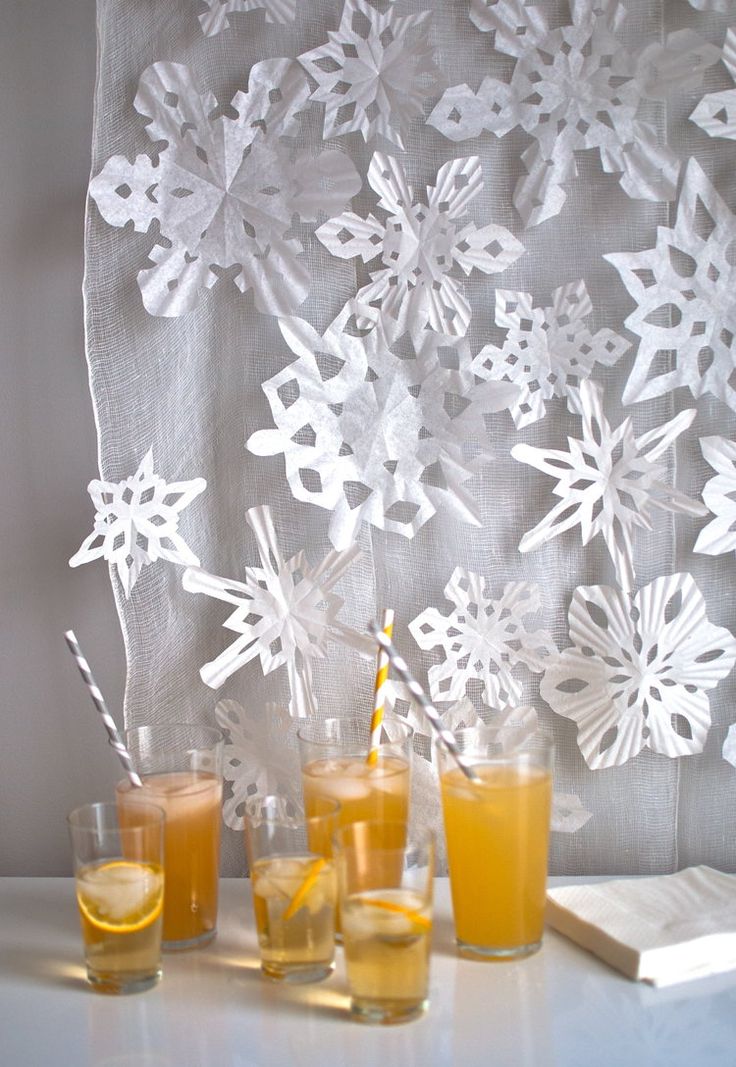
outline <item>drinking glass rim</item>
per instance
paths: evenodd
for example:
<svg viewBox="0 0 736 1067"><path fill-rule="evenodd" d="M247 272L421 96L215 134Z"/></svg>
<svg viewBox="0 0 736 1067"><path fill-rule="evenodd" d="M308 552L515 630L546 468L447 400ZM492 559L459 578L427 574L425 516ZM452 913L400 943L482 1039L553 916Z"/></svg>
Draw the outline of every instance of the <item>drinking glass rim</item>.
<svg viewBox="0 0 736 1067"><path fill-rule="evenodd" d="M311 717L303 720L297 731L297 739L308 744L326 747L333 747L340 744L347 743L352 744L352 741L343 741L333 738L313 738L306 735L308 731L316 727L320 727L339 722L354 723L361 729L367 729L367 738L370 743L370 717L355 714L347 716L332 716L325 718ZM414 729L404 718L393 712L386 712L383 718L383 723L388 722L399 726L406 732L404 737L380 742L381 746L402 744L413 737Z"/></svg>
<svg viewBox="0 0 736 1067"><path fill-rule="evenodd" d="M516 728L522 728L522 723L507 722L499 725L485 724L472 727L464 727L452 732L462 756L472 756L476 754L489 764L510 762L520 755L530 755L542 751L547 752L551 757L555 756L556 748L553 734L547 728L537 729L527 735L518 746L508 751L493 755L487 753L473 752L475 748L479 749L485 744L492 743L494 738L506 731L512 731ZM440 738L436 736L434 743L435 750L449 760L453 759ZM463 747L462 742L476 736L478 742L476 746Z"/></svg>
<svg viewBox="0 0 736 1067"><path fill-rule="evenodd" d="M329 806L331 810L308 816L304 810L296 809L294 816L265 813L258 815L258 825L266 824L279 825L291 828L307 827L310 822L337 818L341 809L339 801L330 797L320 797L319 802ZM287 798L281 797L277 794L267 794L261 797L255 794L246 800L245 805L244 818L248 820L256 827L254 819L249 810L252 804L259 802L263 804L271 800L287 801Z"/></svg>
<svg viewBox="0 0 736 1067"><path fill-rule="evenodd" d="M150 827L155 821L156 825L165 824L166 812L162 807L146 799L143 799L131 809L138 818L134 818L132 826L128 820L124 826L119 823L119 809L116 801L104 801L92 802L77 806L66 815L67 826L77 832L92 832L99 833L100 829L123 831L135 831ZM91 815L95 811L101 812L103 816L102 820L92 821L87 826L81 821L83 813ZM126 811L126 821L128 816Z"/></svg>

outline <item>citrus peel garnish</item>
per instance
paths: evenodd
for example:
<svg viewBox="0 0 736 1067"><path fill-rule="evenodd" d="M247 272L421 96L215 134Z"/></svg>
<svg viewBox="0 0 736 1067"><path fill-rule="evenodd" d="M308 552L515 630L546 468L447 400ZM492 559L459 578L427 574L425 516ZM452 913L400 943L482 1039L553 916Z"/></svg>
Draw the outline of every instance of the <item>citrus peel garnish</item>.
<svg viewBox="0 0 736 1067"><path fill-rule="evenodd" d="M361 904L382 908L381 909L402 915L422 930L431 930L431 919L420 912L395 902L381 899L362 897Z"/></svg>
<svg viewBox="0 0 736 1067"><path fill-rule="evenodd" d="M320 873L328 861L323 857L321 857L312 862L306 875L291 900L283 914L283 918L286 922L293 917L303 905L310 891L316 882Z"/></svg>
<svg viewBox="0 0 736 1067"><path fill-rule="evenodd" d="M96 928L104 931L118 933L133 933L146 928L160 917L163 907L163 875L161 870L150 865L126 861L113 861L94 869L94 883L85 885L84 876L78 881L77 894L78 905L84 917ZM150 890L124 915L114 918L101 913L104 907L106 887L112 895L120 886L120 877L123 873L139 875L134 879L125 879L132 887L138 882L151 882Z"/></svg>

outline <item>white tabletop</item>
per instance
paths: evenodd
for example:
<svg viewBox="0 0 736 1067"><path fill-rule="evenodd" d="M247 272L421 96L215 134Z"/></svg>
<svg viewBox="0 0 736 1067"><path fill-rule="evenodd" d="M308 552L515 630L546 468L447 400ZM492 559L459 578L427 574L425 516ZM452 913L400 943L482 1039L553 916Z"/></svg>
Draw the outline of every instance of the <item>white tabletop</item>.
<svg viewBox="0 0 736 1067"><path fill-rule="evenodd" d="M615 1067L736 1065L736 973L659 990L631 982L552 931L546 931L544 950L527 960L508 964L477 963L458 959L454 950L447 881L438 879L430 1012L422 1020L389 1028L366 1027L350 1021L342 960L326 983L286 988L260 978L247 880L223 879L218 937L214 945L199 951L164 956L164 978L154 990L124 997L101 996L86 988L81 963L81 944L72 879L0 878L0 1064L4 1067L292 1067Z"/></svg>

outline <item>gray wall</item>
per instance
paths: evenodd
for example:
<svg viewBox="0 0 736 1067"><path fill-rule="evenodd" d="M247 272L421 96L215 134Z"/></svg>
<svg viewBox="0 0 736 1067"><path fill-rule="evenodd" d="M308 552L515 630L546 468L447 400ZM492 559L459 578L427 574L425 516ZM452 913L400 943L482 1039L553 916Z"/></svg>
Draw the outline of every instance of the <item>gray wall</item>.
<svg viewBox="0 0 736 1067"><path fill-rule="evenodd" d="M119 770L63 640L63 630L74 627L119 723L124 681L123 646L106 564L100 561L72 571L66 563L91 528L93 509L85 487L98 474L96 437L84 356L81 288L83 269L83 220L88 170L96 55L95 0L1 0L0 59L0 387L0 677L3 695L0 716L0 875L66 874L71 870L64 814L79 803L109 798Z"/></svg>

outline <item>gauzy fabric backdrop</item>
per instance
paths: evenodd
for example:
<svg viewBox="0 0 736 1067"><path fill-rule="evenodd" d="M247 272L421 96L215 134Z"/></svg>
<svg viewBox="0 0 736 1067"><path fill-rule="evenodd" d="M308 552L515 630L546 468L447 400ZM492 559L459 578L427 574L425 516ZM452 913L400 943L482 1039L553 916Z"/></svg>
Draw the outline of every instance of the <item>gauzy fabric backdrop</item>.
<svg viewBox="0 0 736 1067"><path fill-rule="evenodd" d="M288 633L237 669L200 676L242 634L223 627L235 604L201 592L246 582L246 568L281 566L303 549L302 576L335 550L361 549L323 598L337 623L361 633L383 606L396 609L395 641L450 723L492 720L510 706L530 706L557 743L558 822L579 807L592 815L574 832L552 834L552 873L661 873L699 862L736 870L734 744L734 627L731 440L734 424L736 88L728 26L736 26L736 4L720 0L543 1L409 0L373 5L357 0L98 0L99 65L86 245L87 346L104 481L116 484L134 475L151 449L154 472L169 483L206 479L207 486L180 511L178 531L202 570L161 559L142 568L128 595L110 567L128 658L125 724L215 719L228 729L224 870L242 870L242 800L250 789L295 788L295 714L370 714L374 666L355 636L336 627L309 677L268 657L288 648ZM419 818L441 828L428 739L418 736L414 799ZM258 555L268 518L255 507L268 506L281 559Z"/></svg>

